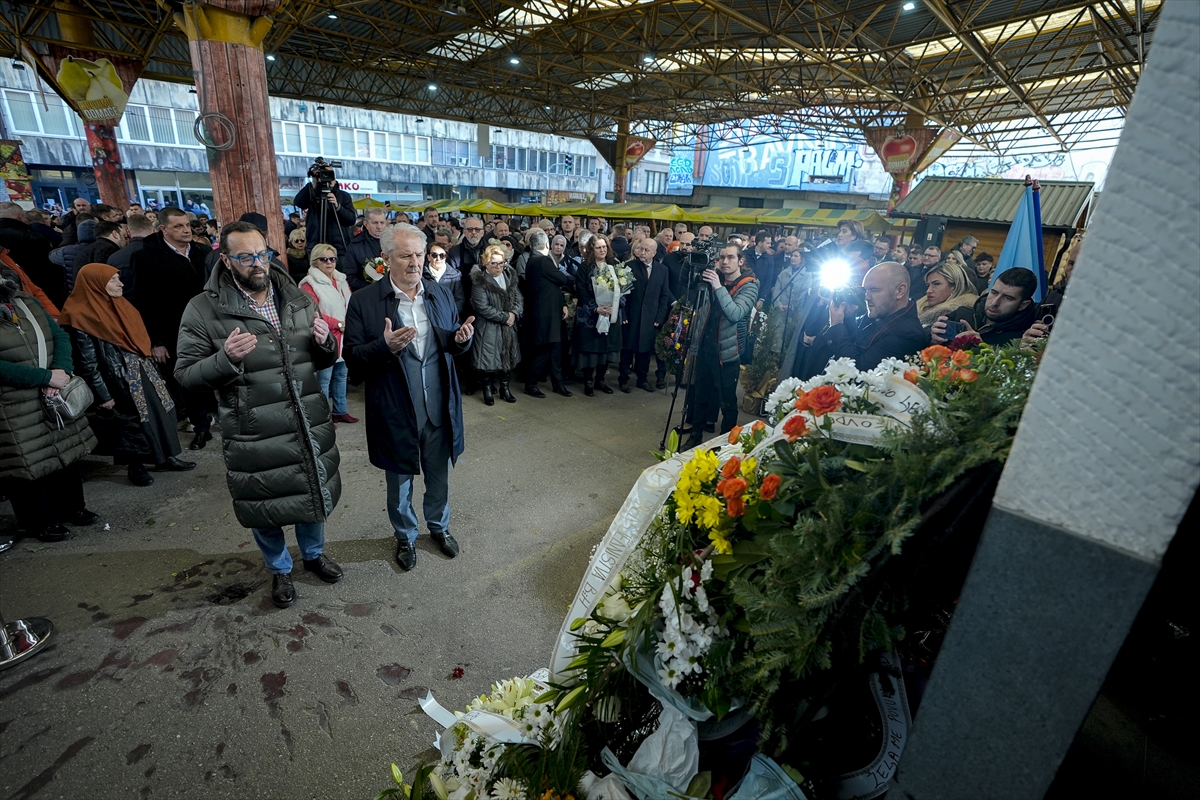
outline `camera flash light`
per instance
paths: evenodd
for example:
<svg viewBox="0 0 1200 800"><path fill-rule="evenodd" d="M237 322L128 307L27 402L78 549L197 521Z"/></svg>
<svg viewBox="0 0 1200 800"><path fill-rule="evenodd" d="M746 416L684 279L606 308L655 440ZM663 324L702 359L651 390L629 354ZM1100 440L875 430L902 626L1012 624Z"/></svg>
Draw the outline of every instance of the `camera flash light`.
<svg viewBox="0 0 1200 800"><path fill-rule="evenodd" d="M845 259L831 259L822 265L820 271L820 284L824 289L835 290L847 286L851 277L851 266Z"/></svg>

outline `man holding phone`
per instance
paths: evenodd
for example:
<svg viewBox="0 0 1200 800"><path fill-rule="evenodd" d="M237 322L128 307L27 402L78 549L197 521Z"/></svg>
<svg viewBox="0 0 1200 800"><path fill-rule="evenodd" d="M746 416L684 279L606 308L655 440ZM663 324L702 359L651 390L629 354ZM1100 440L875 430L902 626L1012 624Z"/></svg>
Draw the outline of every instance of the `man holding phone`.
<svg viewBox="0 0 1200 800"><path fill-rule="evenodd" d="M1038 308L1032 300L1038 286L1038 279L1030 269L1015 267L1007 270L994 280L988 293L980 297L973 307L958 309L948 316L942 316L930 327L931 343L944 345L959 334L969 331L975 332L983 342L992 346L998 346L1021 337L1034 321Z"/></svg>

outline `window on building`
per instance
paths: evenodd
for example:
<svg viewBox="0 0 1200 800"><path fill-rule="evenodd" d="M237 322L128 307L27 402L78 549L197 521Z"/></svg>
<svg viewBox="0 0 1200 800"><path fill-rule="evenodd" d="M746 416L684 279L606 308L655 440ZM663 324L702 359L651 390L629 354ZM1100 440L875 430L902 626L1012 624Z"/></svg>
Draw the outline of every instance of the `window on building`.
<svg viewBox="0 0 1200 800"><path fill-rule="evenodd" d="M738 207L745 208L764 208L764 198L742 197L738 197Z"/></svg>
<svg viewBox="0 0 1200 800"><path fill-rule="evenodd" d="M304 131L305 145L306 153L313 156L322 155L321 142L321 134L320 127L315 125L304 125Z"/></svg>
<svg viewBox="0 0 1200 800"><path fill-rule="evenodd" d="M195 132L195 121L198 114L194 111L183 109L175 109L174 112L176 135L178 144L186 146L199 146L200 142L196 139Z"/></svg>
<svg viewBox="0 0 1200 800"><path fill-rule="evenodd" d="M146 109L139 106L127 106L122 117L119 127L125 138L134 141L151 141Z"/></svg>
<svg viewBox="0 0 1200 800"><path fill-rule="evenodd" d="M370 138L371 131L355 130L355 153L353 157L367 160L371 159Z"/></svg>
<svg viewBox="0 0 1200 800"><path fill-rule="evenodd" d="M61 136L67 136L78 135L76 125L72 124L75 113L62 102L58 97L46 95L46 105L39 107L43 132L48 135Z"/></svg>
<svg viewBox="0 0 1200 800"><path fill-rule="evenodd" d="M303 153L301 142L300 124L284 122L283 127L285 146L285 152L298 154Z"/></svg>
<svg viewBox="0 0 1200 800"><path fill-rule="evenodd" d="M276 153L282 153L286 152L282 130L282 122L277 120L272 120L272 131L273 143ZM130 110L127 107L126 114L127 116Z"/></svg>
<svg viewBox="0 0 1200 800"><path fill-rule="evenodd" d="M538 152L538 163L537 172L546 173L549 171L550 160L548 151L543 150Z"/></svg>
<svg viewBox="0 0 1200 800"><path fill-rule="evenodd" d="M8 118L12 128L16 131L34 133L41 132L31 93L5 90L4 95L8 108Z"/></svg>
<svg viewBox="0 0 1200 800"><path fill-rule="evenodd" d="M321 127L322 145L322 154L328 158L333 159L339 157L338 130L336 127L328 126Z"/></svg>
<svg viewBox="0 0 1200 800"><path fill-rule="evenodd" d="M662 194L666 192L668 172L658 171L644 170L644 192L648 194Z"/></svg>
<svg viewBox="0 0 1200 800"><path fill-rule="evenodd" d="M428 164L431 162L430 147L430 137L416 136L416 157L415 162L421 164Z"/></svg>
<svg viewBox="0 0 1200 800"><path fill-rule="evenodd" d="M340 148L340 156L350 158L354 157L355 148L354 131L348 128L337 128Z"/></svg>
<svg viewBox="0 0 1200 800"><path fill-rule="evenodd" d="M173 119L170 109L155 107L148 107L148 113L150 124L152 141L157 144L166 144L171 145L176 144Z"/></svg>

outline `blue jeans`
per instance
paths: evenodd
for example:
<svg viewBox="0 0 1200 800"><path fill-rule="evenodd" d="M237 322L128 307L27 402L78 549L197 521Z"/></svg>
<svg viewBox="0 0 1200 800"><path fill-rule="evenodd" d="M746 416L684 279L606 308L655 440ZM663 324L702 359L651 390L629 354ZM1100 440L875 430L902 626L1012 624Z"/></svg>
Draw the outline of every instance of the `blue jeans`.
<svg viewBox="0 0 1200 800"><path fill-rule="evenodd" d="M293 561L287 548L283 530L280 526L271 528L251 528L255 540L261 552L268 571L274 574L287 574L291 572ZM319 523L295 524L296 539L303 559L308 560L316 559L323 552L324 540L324 523Z"/></svg>
<svg viewBox="0 0 1200 800"><path fill-rule="evenodd" d="M447 533L450 518L448 477L450 464L450 452L449 431L444 427L435 427L427 423L420 432L420 467L424 477L425 489L423 500L423 513L431 536L439 537ZM413 476L386 470L387 505L389 518L397 538L404 538L412 544L418 536L418 521L412 501L413 487Z"/></svg>
<svg viewBox="0 0 1200 800"><path fill-rule="evenodd" d="M345 361L338 361L331 367L317 371L317 378L322 392L330 402L333 414L347 414L346 398L347 380L347 367Z"/></svg>

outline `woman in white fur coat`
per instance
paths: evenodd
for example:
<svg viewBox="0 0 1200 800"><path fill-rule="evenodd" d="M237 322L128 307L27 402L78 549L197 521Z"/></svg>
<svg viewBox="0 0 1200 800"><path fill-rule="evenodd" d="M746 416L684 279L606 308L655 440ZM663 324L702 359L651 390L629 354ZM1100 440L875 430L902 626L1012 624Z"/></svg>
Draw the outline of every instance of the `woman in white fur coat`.
<svg viewBox="0 0 1200 800"><path fill-rule="evenodd" d="M338 259L336 250L330 244L316 244L311 251L308 273L299 283L299 287L314 299L322 316L329 326L330 332L337 342L337 361L333 366L316 372L322 391L330 402L333 423L358 423L358 419L349 414L346 403L347 369L341 350L347 307L351 293L345 274L337 270Z"/></svg>

